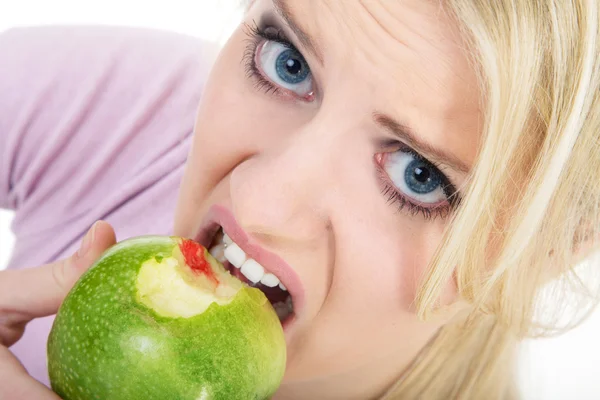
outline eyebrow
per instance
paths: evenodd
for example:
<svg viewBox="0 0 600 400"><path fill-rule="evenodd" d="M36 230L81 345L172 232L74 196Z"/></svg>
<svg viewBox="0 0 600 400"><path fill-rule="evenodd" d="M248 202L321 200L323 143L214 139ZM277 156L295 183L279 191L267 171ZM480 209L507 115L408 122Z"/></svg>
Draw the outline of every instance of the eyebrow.
<svg viewBox="0 0 600 400"><path fill-rule="evenodd" d="M272 2L276 11L284 20L287 26L291 29L305 49L309 52L323 65L323 57L320 49L311 36L306 33L299 25L285 0L272 0Z"/></svg>
<svg viewBox="0 0 600 400"><path fill-rule="evenodd" d="M436 148L430 144L419 139L415 133L408 127L383 114L375 112L373 115L375 122L380 126L388 130L394 134L406 144L425 157L430 157L434 161L445 165L457 171L469 174L471 168L455 155Z"/></svg>
<svg viewBox="0 0 600 400"><path fill-rule="evenodd" d="M389 116L375 112L373 116L376 123L394 134L401 140L425 157L429 157L435 161L445 165L459 172L469 174L471 168L455 155L436 148L430 144L419 139L415 133L408 127L398 122ZM275 10L281 17L296 36L304 48L308 51L323 65L323 58L321 50L314 40L298 24L295 17L288 6L286 0L272 0Z"/></svg>

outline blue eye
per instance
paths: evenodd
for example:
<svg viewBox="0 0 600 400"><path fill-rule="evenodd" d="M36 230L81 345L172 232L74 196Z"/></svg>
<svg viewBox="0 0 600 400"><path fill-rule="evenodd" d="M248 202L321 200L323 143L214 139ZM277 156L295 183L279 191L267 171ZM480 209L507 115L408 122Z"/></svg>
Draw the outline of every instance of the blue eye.
<svg viewBox="0 0 600 400"><path fill-rule="evenodd" d="M440 176L430 169L432 168L420 160L415 159L406 167L404 179L410 189L419 194L427 194L436 190L442 183Z"/></svg>
<svg viewBox="0 0 600 400"><path fill-rule="evenodd" d="M411 152L400 150L386 156L383 167L395 186L404 195L420 203L432 205L447 201L448 197L444 190L444 185L445 179L443 175L437 168L426 161L416 156Z"/></svg>
<svg viewBox="0 0 600 400"><path fill-rule="evenodd" d="M296 50L290 48L284 44L273 41L266 41L257 54L257 62L262 72L273 84L293 92L300 97L305 97L310 95L313 91L312 75L308 64L302 55Z"/></svg>
<svg viewBox="0 0 600 400"><path fill-rule="evenodd" d="M291 84L297 84L306 80L310 72L309 69L304 60L298 53L290 49L289 49L279 54L276 63L276 70L278 77L282 79L285 82Z"/></svg>

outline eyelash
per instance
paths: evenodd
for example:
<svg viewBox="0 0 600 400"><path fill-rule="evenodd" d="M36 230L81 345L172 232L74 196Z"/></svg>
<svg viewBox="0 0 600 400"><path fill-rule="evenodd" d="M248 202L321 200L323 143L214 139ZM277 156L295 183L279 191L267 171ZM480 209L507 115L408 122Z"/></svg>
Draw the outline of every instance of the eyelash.
<svg viewBox="0 0 600 400"><path fill-rule="evenodd" d="M426 159L406 145L400 144L404 147L397 151L404 151L425 162L441 174L444 184L443 189L448 199L448 204L440 207L428 208L414 202L404 195L390 182L390 178L380 165L376 163L380 181L383 185L382 190L382 195L387 198L389 204L397 207L398 212L405 210L413 216L421 214L425 220L433 220L438 217L445 219L450 213L455 208L460 204L461 200L460 194L441 171L441 167ZM256 89L272 95L283 95L283 91L266 78L262 74L256 63L256 53L260 45L267 41L277 42L301 54L294 44L290 42L279 28L272 26L263 28L253 21L253 25L245 24L245 31L248 37L248 44L244 52L243 57L247 78L254 80Z"/></svg>
<svg viewBox="0 0 600 400"><path fill-rule="evenodd" d="M300 53L296 47L285 36L281 30L273 26L262 28L253 21L253 25L244 24L244 29L248 37L248 44L243 55L243 62L245 66L246 74L247 78L254 80L256 89L272 95L283 95L283 91L269 80L264 77L256 63L256 53L260 45L265 41L277 42L296 52Z"/></svg>
<svg viewBox="0 0 600 400"><path fill-rule="evenodd" d="M442 188L447 198L448 204L436 207L425 207L413 201L407 196L401 193L390 181L389 177L382 167L376 161L376 165L380 180L383 186L381 191L383 196L387 198L389 204L396 206L398 212L405 211L414 216L421 214L424 219L428 221L438 218L444 219L448 217L452 211L458 207L462 200L460 194L455 187L441 170L444 168L426 159L411 148L401 143L400 148L396 150L407 153L429 165L429 167L435 169L442 177L443 184Z"/></svg>

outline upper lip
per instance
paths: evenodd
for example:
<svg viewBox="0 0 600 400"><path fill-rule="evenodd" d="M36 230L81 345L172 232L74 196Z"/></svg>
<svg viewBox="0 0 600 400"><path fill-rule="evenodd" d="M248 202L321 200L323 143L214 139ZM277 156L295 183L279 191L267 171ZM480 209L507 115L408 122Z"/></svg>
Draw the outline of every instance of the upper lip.
<svg viewBox="0 0 600 400"><path fill-rule="evenodd" d="M304 291L300 279L293 269L281 258L277 255L265 249L253 240L251 236L247 234L237 222L234 216L226 207L219 205L213 205L208 212L195 239L199 243L206 247L210 246L210 242L221 226L227 234L245 253L248 257L253 259L263 266L266 272L270 272L279 278L280 282L285 286L292 298L294 306L294 312L297 316L304 303Z"/></svg>

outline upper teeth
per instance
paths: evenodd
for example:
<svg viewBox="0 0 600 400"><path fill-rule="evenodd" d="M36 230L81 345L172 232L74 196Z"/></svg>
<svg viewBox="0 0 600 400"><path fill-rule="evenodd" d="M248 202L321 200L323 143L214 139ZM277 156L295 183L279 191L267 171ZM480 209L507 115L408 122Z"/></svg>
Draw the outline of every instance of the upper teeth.
<svg viewBox="0 0 600 400"><path fill-rule="evenodd" d="M246 261L246 254L237 244L233 243L229 245L226 245L225 249L224 254L225 259L229 261L233 266L237 268L241 268Z"/></svg>
<svg viewBox="0 0 600 400"><path fill-rule="evenodd" d="M278 285L283 290L287 290L284 285L280 283L280 281L274 274L266 272L263 266L252 258L248 258L244 251L226 234L223 235L223 244L217 244L210 249L210 253L221 262L228 261L235 267L240 269L242 274L251 282L255 284L259 282L264 285L270 287L275 287Z"/></svg>
<svg viewBox="0 0 600 400"><path fill-rule="evenodd" d="M265 274L264 268L259 263L252 259L247 259L249 260L245 261L241 267L242 274L252 282L256 284L262 279Z"/></svg>
<svg viewBox="0 0 600 400"><path fill-rule="evenodd" d="M279 279L273 274L269 273L265 273L260 280L263 285L270 287L274 287L278 285L284 286L280 284L280 283Z"/></svg>

